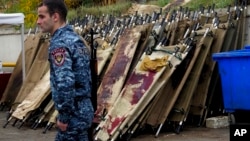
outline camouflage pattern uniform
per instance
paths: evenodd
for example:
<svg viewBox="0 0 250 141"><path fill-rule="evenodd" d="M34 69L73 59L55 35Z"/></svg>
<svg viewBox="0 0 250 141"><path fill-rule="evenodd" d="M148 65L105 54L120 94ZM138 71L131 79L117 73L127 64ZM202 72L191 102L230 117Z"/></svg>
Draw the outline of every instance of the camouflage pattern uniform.
<svg viewBox="0 0 250 141"><path fill-rule="evenodd" d="M90 61L90 54L88 48L84 44L79 36L75 33L70 25L67 25L58 29L51 38L49 50L49 57L51 73L50 79L51 83L52 97L55 104L55 108L58 110L59 114L57 118L60 122L68 123L67 131L61 131L59 130L56 137L56 141L88 141L88 135L87 130L91 125L93 118L94 113L90 97L91 97L91 74L89 65Z"/></svg>

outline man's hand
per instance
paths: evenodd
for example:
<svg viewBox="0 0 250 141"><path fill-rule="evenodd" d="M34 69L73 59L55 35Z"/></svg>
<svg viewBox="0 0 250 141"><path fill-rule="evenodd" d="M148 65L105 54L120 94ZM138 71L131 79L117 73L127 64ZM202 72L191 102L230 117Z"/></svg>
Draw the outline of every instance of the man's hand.
<svg viewBox="0 0 250 141"><path fill-rule="evenodd" d="M66 131L68 124L65 124L61 122L58 120L57 121L57 127L62 131Z"/></svg>

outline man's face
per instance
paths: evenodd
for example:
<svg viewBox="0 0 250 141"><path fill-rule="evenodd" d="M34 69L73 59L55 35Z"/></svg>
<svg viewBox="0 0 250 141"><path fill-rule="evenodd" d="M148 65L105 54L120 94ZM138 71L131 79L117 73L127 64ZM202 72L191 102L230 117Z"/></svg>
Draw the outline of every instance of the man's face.
<svg viewBox="0 0 250 141"><path fill-rule="evenodd" d="M45 33L46 32L53 33L54 29L54 21L53 16L54 18L53 14L51 17L49 14L48 10L46 6L42 6L38 8L38 16L37 23L39 26L41 31Z"/></svg>

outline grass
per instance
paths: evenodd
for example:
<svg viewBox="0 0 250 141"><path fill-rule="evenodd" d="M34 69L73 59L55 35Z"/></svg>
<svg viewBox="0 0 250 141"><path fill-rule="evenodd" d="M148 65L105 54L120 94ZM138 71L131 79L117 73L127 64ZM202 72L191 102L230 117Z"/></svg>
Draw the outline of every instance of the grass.
<svg viewBox="0 0 250 141"><path fill-rule="evenodd" d="M120 2L114 5L105 6L101 6L89 7L82 6L77 9L75 9L69 10L68 16L68 20L71 20L77 18L81 18L87 15L91 14L95 16L100 16L104 14L104 15L109 14L111 14L115 16L119 16L122 13L126 12L132 5L132 3L127 1L123 2Z"/></svg>
<svg viewBox="0 0 250 141"><path fill-rule="evenodd" d="M173 1L174 0L152 0L146 3L149 4L156 5L162 7L163 7L169 3Z"/></svg>
<svg viewBox="0 0 250 141"><path fill-rule="evenodd" d="M228 5L232 5L234 2L234 0L192 0L186 4L185 7L189 7L192 10L196 10L200 8L200 5L204 6L206 8L213 5L214 4L215 4L215 8L224 8L228 6Z"/></svg>
<svg viewBox="0 0 250 141"><path fill-rule="evenodd" d="M117 4L106 6L92 6L88 5L84 6L80 6L79 8L75 9L70 9L67 17L69 21L76 18L80 18L86 15L87 14L91 14L97 16L99 16L103 14L111 14L115 16L119 16L122 13L126 12L132 5L132 4L131 0L118 0L116 0L120 2L115 3ZM203 5L205 7L211 6L214 4L215 4L215 8L223 8L228 6L229 5L233 5L233 2L236 0L191 0L190 2L185 5L185 7L187 7L192 10L194 10L199 9L200 5ZM176 0L148 0L146 4L151 5L156 5L162 7L163 7L169 3L174 1ZM17 6L18 5L13 5L12 10L14 10L14 11L11 12L16 12L15 10L17 10L15 6ZM30 23L34 24L32 23L35 23L31 21ZM26 25L30 24L26 22ZM27 19L27 14L26 17Z"/></svg>
<svg viewBox="0 0 250 141"><path fill-rule="evenodd" d="M87 14L91 14L96 16L100 16L103 14L111 14L115 16L119 16L120 14L125 12L132 6L132 2L128 1L129 0L124 0L124 2L123 2L120 0L117 4L106 6L95 6L91 7L81 6L77 9L73 9L69 10L68 17L69 20L85 16ZM202 5L206 8L215 4L215 8L224 8L228 6L229 5L233 5L234 1L235 0L190 0L190 2L183 6L187 7L192 10L196 10L200 8L200 5ZM175 0L150 0L145 4L152 5L156 5L162 7L163 7L167 4L174 1Z"/></svg>
<svg viewBox="0 0 250 141"><path fill-rule="evenodd" d="M117 0L117 3L113 5L105 6L92 6L92 3L84 3L84 6L80 6L79 8L75 9L69 9L67 19L70 21L76 18L80 18L85 16L87 14L91 14L95 16L99 16L103 14L111 14L115 16L119 16L120 14L125 12L132 6L132 2L129 0ZM16 4L12 4L10 8L6 10L7 9L0 9L0 11L15 13L16 12L21 12L20 9L18 9L20 5ZM26 21L25 26L35 23L36 19L37 18L33 18L34 21ZM12 0L5 0L7 1L4 1L3 5L5 5L10 1L12 2ZM29 7L27 8L28 5L26 3L26 7L22 7L20 8L27 9L31 7ZM31 9L29 12L33 10L36 11L36 6L35 9ZM24 0L21 2L25 2L30 0ZM29 16L25 15L26 19L28 19L28 17ZM1 0L0 1L0 6L2 6ZM18 0L19 2L22 0ZM33 14L36 15L36 14L37 13ZM34 8L33 6L32 8Z"/></svg>

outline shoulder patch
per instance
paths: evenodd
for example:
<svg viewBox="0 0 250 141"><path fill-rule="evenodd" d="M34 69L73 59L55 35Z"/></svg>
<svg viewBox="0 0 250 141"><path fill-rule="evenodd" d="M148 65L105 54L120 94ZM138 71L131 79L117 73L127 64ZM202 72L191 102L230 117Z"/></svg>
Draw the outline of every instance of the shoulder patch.
<svg viewBox="0 0 250 141"><path fill-rule="evenodd" d="M65 48L59 48L52 50L52 51L51 55L52 54L54 64L58 66L62 66L65 60L65 52L66 52Z"/></svg>

